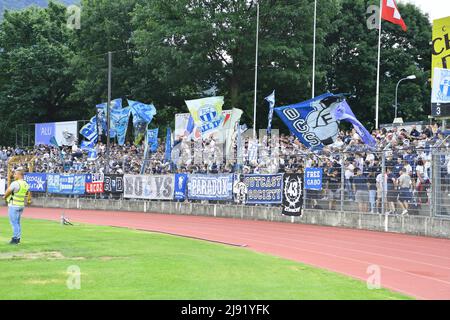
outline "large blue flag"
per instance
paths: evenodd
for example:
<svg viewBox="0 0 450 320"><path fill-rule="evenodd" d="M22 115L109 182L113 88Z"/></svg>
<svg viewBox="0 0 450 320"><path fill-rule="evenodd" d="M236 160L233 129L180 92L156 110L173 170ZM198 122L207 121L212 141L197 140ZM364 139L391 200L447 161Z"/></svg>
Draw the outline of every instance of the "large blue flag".
<svg viewBox="0 0 450 320"><path fill-rule="evenodd" d="M134 142L136 145L140 143L145 136L148 125L156 114L156 109L153 104L148 105L137 101L128 100L128 103L131 108L131 112L133 116L133 123L135 140Z"/></svg>
<svg viewBox="0 0 450 320"><path fill-rule="evenodd" d="M111 116L111 126L112 128L115 132L118 140L118 144L122 146L125 144L125 140L126 136L131 108L129 107L121 109L112 109Z"/></svg>
<svg viewBox="0 0 450 320"><path fill-rule="evenodd" d="M269 104L268 124L267 132L268 136L271 132L273 116L274 109L275 103L275 89L272 94L265 98L265 99Z"/></svg>
<svg viewBox="0 0 450 320"><path fill-rule="evenodd" d="M340 102L339 98L332 94L328 93L307 101L292 105L276 108L275 111L293 134L307 147L311 149L322 149L324 146L332 144L336 141L339 131L338 124L338 120L334 118L332 111Z"/></svg>
<svg viewBox="0 0 450 320"><path fill-rule="evenodd" d="M356 118L347 103L342 97L342 95L335 95L327 93L310 100L300 103L275 109L278 115L288 127L293 134L306 146L311 149L321 149L325 146L333 144L335 142L339 132L339 125L340 121L346 121L351 122L364 142L370 146L375 146L375 141L364 127Z"/></svg>

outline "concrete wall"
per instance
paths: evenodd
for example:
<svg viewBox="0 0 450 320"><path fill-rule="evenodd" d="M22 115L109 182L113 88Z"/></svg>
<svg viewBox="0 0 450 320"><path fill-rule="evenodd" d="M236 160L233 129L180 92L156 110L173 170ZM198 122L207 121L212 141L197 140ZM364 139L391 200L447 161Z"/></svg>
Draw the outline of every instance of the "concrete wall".
<svg viewBox="0 0 450 320"><path fill-rule="evenodd" d="M252 220L258 220L340 227L398 233L445 238L450 238L450 219L443 219L420 216L387 216L376 214L367 214L352 212L343 212L319 210L306 210L302 217L290 217L282 215L280 207L248 206L190 203L134 200L105 200L83 199L53 198L34 198L32 206L37 207L96 210L119 211L140 212L187 215L219 217Z"/></svg>

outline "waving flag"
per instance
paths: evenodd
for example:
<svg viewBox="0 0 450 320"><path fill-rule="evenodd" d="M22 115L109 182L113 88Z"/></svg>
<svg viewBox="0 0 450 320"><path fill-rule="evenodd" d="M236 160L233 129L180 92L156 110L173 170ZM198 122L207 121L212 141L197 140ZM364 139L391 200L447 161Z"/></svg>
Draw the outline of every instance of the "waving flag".
<svg viewBox="0 0 450 320"><path fill-rule="evenodd" d="M338 122L332 114L332 109L338 105L337 98L332 94L328 93L304 102L274 109L275 111L293 134L306 146L311 149L322 149L323 147L334 143L339 132Z"/></svg>
<svg viewBox="0 0 450 320"><path fill-rule="evenodd" d="M102 135L106 135L107 125L107 103L103 103L96 106L97 112L98 128L98 132L100 136ZM111 103L110 109L111 117L114 110L118 110L122 108L122 99L118 99L112 100ZM114 125L111 120L110 123L111 127L110 132L110 137L113 138L115 137L116 133L114 129Z"/></svg>
<svg viewBox="0 0 450 320"><path fill-rule="evenodd" d="M346 121L352 123L359 136L360 136L364 143L372 147L376 147L376 141L373 137L361 123L361 122L357 120L346 100L340 102L333 111L333 115L336 120L342 121Z"/></svg>
<svg viewBox="0 0 450 320"><path fill-rule="evenodd" d="M200 130L202 136L207 133L211 133L215 132L220 129L223 124L224 118L222 114L222 107L224 103L224 97L210 97L201 99L186 101L185 102L189 110L196 125Z"/></svg>
<svg viewBox="0 0 450 320"><path fill-rule="evenodd" d="M94 149L95 147L96 141L94 140L90 141L82 141L80 147L83 150L90 151Z"/></svg>
<svg viewBox="0 0 450 320"><path fill-rule="evenodd" d="M131 108L131 112L133 116L133 123L135 140L134 142L136 145L140 143L145 136L148 125L156 114L156 109L153 104L148 105L137 101L128 100L128 103Z"/></svg>
<svg viewBox="0 0 450 320"><path fill-rule="evenodd" d="M91 117L91 121L81 128L80 133L83 136L87 139L90 140L94 140L98 138L97 125L97 118L95 115L92 119Z"/></svg>
<svg viewBox="0 0 450 320"><path fill-rule="evenodd" d="M157 128L155 129L151 129L147 130L147 133L146 142L150 149L150 152L156 152L158 147L158 135L159 129Z"/></svg>
<svg viewBox="0 0 450 320"><path fill-rule="evenodd" d="M269 103L269 107L268 122L267 134L270 134L271 132L273 116L274 109L275 103L275 89L272 94L265 98L265 100Z"/></svg>
<svg viewBox="0 0 450 320"><path fill-rule="evenodd" d="M171 128L168 127L167 129L166 136L165 154L165 161L168 162L171 160L172 146L172 139Z"/></svg>
<svg viewBox="0 0 450 320"><path fill-rule="evenodd" d="M405 32L407 31L407 27L399 11L395 0L382 0L382 18L385 20L398 25L402 27L402 28Z"/></svg>
<svg viewBox="0 0 450 320"><path fill-rule="evenodd" d="M111 126L112 128L115 132L117 136L119 146L123 146L125 144L125 140L126 136L131 108L129 107L121 109L113 109L111 113Z"/></svg>

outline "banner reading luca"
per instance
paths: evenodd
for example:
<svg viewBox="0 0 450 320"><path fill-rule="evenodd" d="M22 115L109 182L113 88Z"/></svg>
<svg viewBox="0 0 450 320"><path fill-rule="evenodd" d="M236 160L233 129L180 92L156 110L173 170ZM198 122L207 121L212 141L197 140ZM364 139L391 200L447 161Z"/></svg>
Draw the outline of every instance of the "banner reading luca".
<svg viewBox="0 0 450 320"><path fill-rule="evenodd" d="M124 197L126 198L143 199L166 200L173 200L174 196L174 185L175 175L154 175L150 176L140 175L124 175L124 186L125 184Z"/></svg>
<svg viewBox="0 0 450 320"><path fill-rule="evenodd" d="M28 183L30 187L29 191L34 192L46 192L47 188L47 178L45 173L26 173L24 177L24 180Z"/></svg>
<svg viewBox="0 0 450 320"><path fill-rule="evenodd" d="M224 103L224 97L211 97L202 99L186 101L185 102L190 112L195 123L200 130L201 134L211 133L218 130L223 124L224 118L222 114L222 107Z"/></svg>
<svg viewBox="0 0 450 320"><path fill-rule="evenodd" d="M247 198L246 203L251 204L282 204L283 174L276 174L274 175L244 175L244 182L247 187Z"/></svg>
<svg viewBox="0 0 450 320"><path fill-rule="evenodd" d="M100 173L95 173L97 174L87 174L86 177L86 193L90 194L94 194L103 193L104 191L104 174Z"/></svg>
<svg viewBox="0 0 450 320"><path fill-rule="evenodd" d="M302 216L303 196L303 176L299 174L285 174L283 180L284 180L282 212L284 215L295 216Z"/></svg>
<svg viewBox="0 0 450 320"><path fill-rule="evenodd" d="M80 195L85 193L85 175L75 174L62 175L58 174L47 174L47 193L61 194L76 195Z"/></svg>
<svg viewBox="0 0 450 320"><path fill-rule="evenodd" d="M228 200L232 200L233 176L232 174L219 174L217 175L189 175L188 180L188 198L192 200L213 200L217 201Z"/></svg>

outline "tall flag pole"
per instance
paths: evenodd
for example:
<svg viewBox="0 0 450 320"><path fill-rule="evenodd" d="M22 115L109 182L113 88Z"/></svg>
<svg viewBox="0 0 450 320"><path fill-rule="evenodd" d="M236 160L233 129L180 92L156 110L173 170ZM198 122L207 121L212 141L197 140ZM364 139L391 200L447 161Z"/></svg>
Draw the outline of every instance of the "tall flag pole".
<svg viewBox="0 0 450 320"><path fill-rule="evenodd" d="M253 137L255 140L257 136L256 127L256 115L257 95L257 89L258 69L258 64L259 44L259 2L260 1L256 0L257 8L257 18L256 39L256 48L255 69L255 78L254 99L254 114L253 133Z"/></svg>
<svg viewBox="0 0 450 320"><path fill-rule="evenodd" d="M403 31L407 32L407 27L399 11L395 0L380 0L379 21L379 31L378 54L377 79L376 106L376 115L375 119L376 129L380 128L379 127L379 104L380 82L380 68L381 46L382 24L382 19L398 25L402 27Z"/></svg>
<svg viewBox="0 0 450 320"><path fill-rule="evenodd" d="M380 4L379 17L378 21L379 23L379 29L378 50L377 71L376 96L376 106L375 125L375 129L378 130L379 128L379 104L380 82L380 66L381 46L382 24L382 22L383 0L380 0Z"/></svg>
<svg viewBox="0 0 450 320"><path fill-rule="evenodd" d="M313 46L313 62L312 81L312 98L316 97L315 96L315 76L316 56L316 36L317 16L317 0L315 0L314 3L314 27Z"/></svg>

